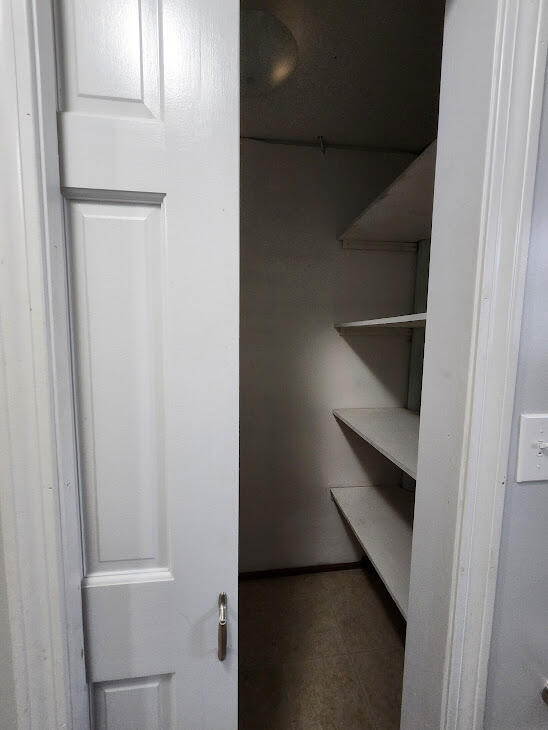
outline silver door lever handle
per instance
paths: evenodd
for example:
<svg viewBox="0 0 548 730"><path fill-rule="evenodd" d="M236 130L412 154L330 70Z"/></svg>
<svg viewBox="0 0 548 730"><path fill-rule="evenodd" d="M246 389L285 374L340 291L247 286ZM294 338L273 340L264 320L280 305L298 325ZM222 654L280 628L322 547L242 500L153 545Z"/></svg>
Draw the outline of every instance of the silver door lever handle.
<svg viewBox="0 0 548 730"><path fill-rule="evenodd" d="M219 610L218 633L218 658L221 662L225 659L227 646L227 594L223 592L219 594L218 605Z"/></svg>

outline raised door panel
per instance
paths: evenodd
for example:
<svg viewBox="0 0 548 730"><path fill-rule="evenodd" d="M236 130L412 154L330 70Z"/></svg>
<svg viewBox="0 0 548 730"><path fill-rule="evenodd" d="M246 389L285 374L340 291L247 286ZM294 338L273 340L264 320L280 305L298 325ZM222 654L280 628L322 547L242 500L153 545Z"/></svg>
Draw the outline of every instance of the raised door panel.
<svg viewBox="0 0 548 730"><path fill-rule="evenodd" d="M60 5L64 32L61 39L64 64L62 95L62 111L139 118L160 118L162 89L160 67L161 36L158 11L158 0L69 0Z"/></svg>
<svg viewBox="0 0 548 730"><path fill-rule="evenodd" d="M158 0L65 0L58 3L58 46L61 108L59 114L59 125L62 144L61 167L61 183L67 188L139 191L160 193L165 191L165 127L163 121L163 75L161 62L163 47Z"/></svg>
<svg viewBox="0 0 548 730"><path fill-rule="evenodd" d="M94 693L94 706L97 730L163 730L171 726L170 711L170 676L155 676L135 680L103 683L96 685Z"/></svg>
<svg viewBox="0 0 548 730"><path fill-rule="evenodd" d="M86 528L86 572L88 576L103 571L166 566L162 404L163 397L162 298L163 220L161 206L70 201L68 208L70 227L70 263L73 310L73 335L75 348L81 480Z"/></svg>

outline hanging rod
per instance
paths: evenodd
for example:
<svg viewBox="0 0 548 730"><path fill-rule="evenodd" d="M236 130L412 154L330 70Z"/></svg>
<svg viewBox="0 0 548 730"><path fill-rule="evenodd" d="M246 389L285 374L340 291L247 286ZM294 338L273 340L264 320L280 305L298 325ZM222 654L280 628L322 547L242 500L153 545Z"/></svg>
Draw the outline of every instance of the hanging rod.
<svg viewBox="0 0 548 730"><path fill-rule="evenodd" d="M321 134L314 140L289 140L242 135L239 139L243 140L260 142L268 144L306 147L319 148L324 155L328 148L343 150L368 151L371 152L381 152L389 154L408 154L419 155L424 149L414 150L380 146L347 144L334 142L328 142Z"/></svg>

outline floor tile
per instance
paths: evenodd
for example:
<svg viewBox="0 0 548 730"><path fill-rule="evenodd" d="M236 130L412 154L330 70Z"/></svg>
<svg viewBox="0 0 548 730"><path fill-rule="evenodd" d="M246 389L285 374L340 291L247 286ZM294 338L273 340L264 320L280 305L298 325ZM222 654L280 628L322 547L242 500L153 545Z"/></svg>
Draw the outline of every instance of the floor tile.
<svg viewBox="0 0 548 730"><path fill-rule="evenodd" d="M369 570L359 569L280 577L242 580L240 586L240 679L239 686L241 730L396 730L399 722L404 646L404 623L377 576Z"/></svg>
<svg viewBox="0 0 548 730"><path fill-rule="evenodd" d="M354 667L345 655L333 656L291 665L287 667L287 714L292 717L296 729L301 730L312 728L354 729L367 730L375 727L368 708L367 697Z"/></svg>
<svg viewBox="0 0 548 730"><path fill-rule="evenodd" d="M401 695L403 672L404 651L402 646L400 650L389 652L366 652L355 654L350 657L366 695L368 706L376 727L380 730L398 730L400 721Z"/></svg>
<svg viewBox="0 0 548 730"><path fill-rule="evenodd" d="M287 682L283 675L285 671L281 667L256 665L240 665L239 674L239 730L292 730L292 718L287 715L288 705L286 698L286 688Z"/></svg>

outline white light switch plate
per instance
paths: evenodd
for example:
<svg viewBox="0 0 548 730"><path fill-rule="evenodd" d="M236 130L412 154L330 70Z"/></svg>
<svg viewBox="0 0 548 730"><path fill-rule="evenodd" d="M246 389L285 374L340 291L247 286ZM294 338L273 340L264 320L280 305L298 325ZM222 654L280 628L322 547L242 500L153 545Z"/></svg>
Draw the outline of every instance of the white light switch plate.
<svg viewBox="0 0 548 730"><path fill-rule="evenodd" d="M540 481L548 480L548 414L521 414L517 467L517 482Z"/></svg>

